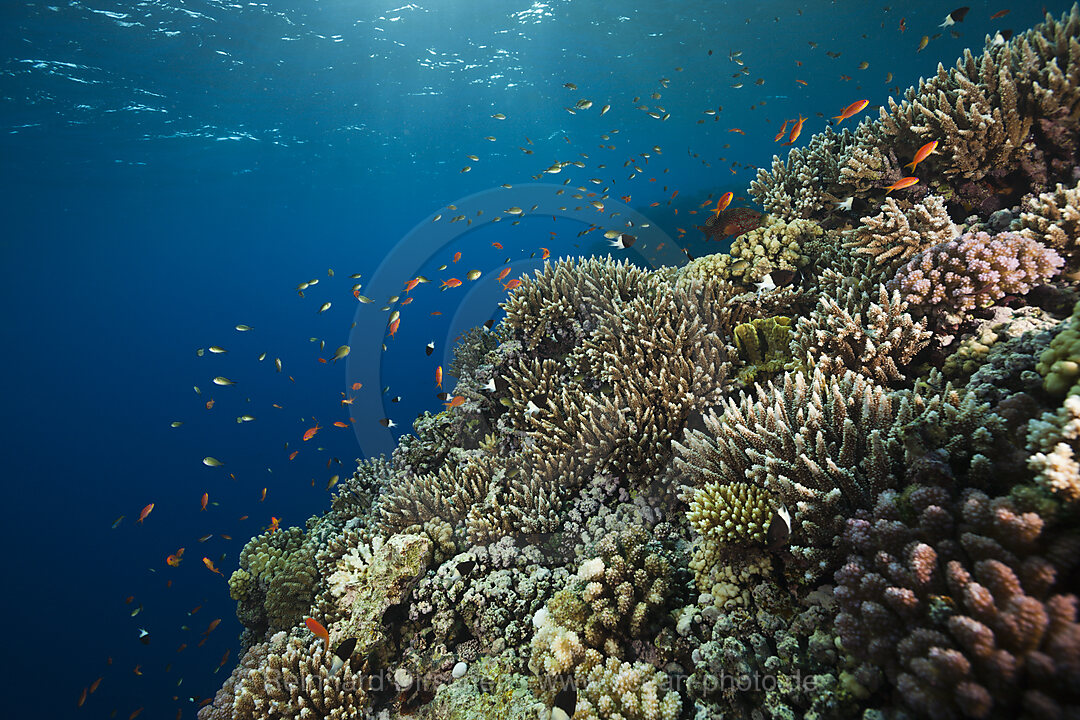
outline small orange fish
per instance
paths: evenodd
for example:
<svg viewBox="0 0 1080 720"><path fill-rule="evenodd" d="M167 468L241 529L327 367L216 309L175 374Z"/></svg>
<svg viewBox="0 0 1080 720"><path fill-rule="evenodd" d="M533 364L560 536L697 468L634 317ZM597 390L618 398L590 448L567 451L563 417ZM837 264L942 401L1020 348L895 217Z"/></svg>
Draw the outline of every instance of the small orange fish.
<svg viewBox="0 0 1080 720"><path fill-rule="evenodd" d="M396 318L388 327L388 333L390 337L394 337L399 327L400 322L400 318Z"/></svg>
<svg viewBox="0 0 1080 720"><path fill-rule="evenodd" d="M350 426L346 423L341 421L336 421L332 424L336 427L342 428L346 428Z"/></svg>
<svg viewBox="0 0 1080 720"><path fill-rule="evenodd" d="M550 253L548 249L549 248L541 247L542 253L541 259L545 259L549 258Z"/></svg>
<svg viewBox="0 0 1080 720"><path fill-rule="evenodd" d="M294 450L289 456L289 461L294 460L296 456L297 456L299 451L298 450Z"/></svg>
<svg viewBox="0 0 1080 720"><path fill-rule="evenodd" d="M308 441L315 436L315 435L321 428L316 421L315 426L306 430L303 436L303 441Z"/></svg>
<svg viewBox="0 0 1080 720"><path fill-rule="evenodd" d="M316 637L321 638L324 642L324 650L329 651L329 634L326 628L318 621L310 617L305 619L305 624L307 627Z"/></svg>
<svg viewBox="0 0 1080 720"><path fill-rule="evenodd" d="M184 548L179 548L177 552L174 554L169 555L166 559L167 564L172 567L178 567L181 563L184 551Z"/></svg>
<svg viewBox="0 0 1080 720"><path fill-rule="evenodd" d="M85 702L87 698L88 690L84 687L81 692L79 697L77 701L77 707L82 707Z"/></svg>
<svg viewBox="0 0 1080 720"><path fill-rule="evenodd" d="M938 144L937 140L927 143L918 149L913 160L914 161L904 166L909 168L913 171L918 163L920 162L930 155L936 148Z"/></svg>
<svg viewBox="0 0 1080 720"><path fill-rule="evenodd" d="M151 513L154 508L154 503L150 503L141 510L140 515L135 524L142 524L146 517Z"/></svg>
<svg viewBox="0 0 1080 720"><path fill-rule="evenodd" d="M807 118L803 118L800 112L798 120L790 132L788 140L784 145L792 145L801 133L804 123Z"/></svg>
<svg viewBox="0 0 1080 720"><path fill-rule="evenodd" d="M622 201L622 202L627 203L631 202L631 195L625 195L623 196L619 196Z"/></svg>
<svg viewBox="0 0 1080 720"><path fill-rule="evenodd" d="M503 284L504 288L507 290L511 290L515 289L520 286L522 282L520 278L514 278Z"/></svg>
<svg viewBox="0 0 1080 720"><path fill-rule="evenodd" d="M141 667L141 663L135 666L133 670L133 674L140 676L142 675Z"/></svg>
<svg viewBox="0 0 1080 720"><path fill-rule="evenodd" d="M439 311L432 311L430 314L430 316L441 316L443 312Z"/></svg>
<svg viewBox="0 0 1080 720"><path fill-rule="evenodd" d="M887 194L892 191L906 188L917 184L920 180L916 177L906 177L901 179L892 185L885 188L887 190Z"/></svg>
<svg viewBox="0 0 1080 720"><path fill-rule="evenodd" d="M738 134L744 135L746 134L742 129L738 128L732 128L728 130L730 131L728 132L740 133Z"/></svg>
<svg viewBox="0 0 1080 720"><path fill-rule="evenodd" d="M502 270L499 274L496 279L500 281L504 279L508 276L511 271L511 267L507 267Z"/></svg>
<svg viewBox="0 0 1080 720"><path fill-rule="evenodd" d="M272 533L278 532L280 529L280 519L276 517L272 516L270 525L267 528L268 531Z"/></svg>
<svg viewBox="0 0 1080 720"><path fill-rule="evenodd" d="M733 191L728 191L719 198L715 210L715 216L719 217L720 213L724 211L730 204L733 198Z"/></svg>
<svg viewBox="0 0 1080 720"><path fill-rule="evenodd" d="M796 79L796 82L804 86L806 86L808 85L807 81L799 79Z"/></svg>
<svg viewBox="0 0 1080 720"><path fill-rule="evenodd" d="M408 281L405 285L405 290L407 294L413 289L420 283L420 278L415 278Z"/></svg>
<svg viewBox="0 0 1080 720"><path fill-rule="evenodd" d="M774 138L774 142L779 142L784 135L789 121L785 119L782 126L777 134Z"/></svg>
<svg viewBox="0 0 1080 720"><path fill-rule="evenodd" d="M400 305L403 306L410 304L415 299L411 297L407 297L407 298L401 301Z"/></svg>
<svg viewBox="0 0 1080 720"><path fill-rule="evenodd" d="M139 708L132 712L129 716L128 720L133 720L144 711L144 707L140 706ZM141 674L141 672L135 674Z"/></svg>
<svg viewBox="0 0 1080 720"><path fill-rule="evenodd" d="M89 687L89 693L92 694L94 693L100 684L103 679L103 675L94 681Z"/></svg>
<svg viewBox="0 0 1080 720"><path fill-rule="evenodd" d="M441 365L437 367L435 374L435 378L437 383L437 387L441 389L441 385L443 376L443 371Z"/></svg>
<svg viewBox="0 0 1080 720"><path fill-rule="evenodd" d="M502 244L497 242L492 242L492 246L498 249L503 249L503 245Z"/></svg>
<svg viewBox="0 0 1080 720"><path fill-rule="evenodd" d="M219 669L225 665L232 649L226 649L226 650L221 659L218 666Z"/></svg>
<svg viewBox="0 0 1080 720"><path fill-rule="evenodd" d="M455 278L451 278L443 282L442 288L455 288L461 285L460 279Z"/></svg>
<svg viewBox="0 0 1080 720"><path fill-rule="evenodd" d="M855 115L863 110L869 103L869 99L862 99L852 103L843 109L840 115L832 117L833 119L838 121L838 123Z"/></svg>
<svg viewBox="0 0 1080 720"><path fill-rule="evenodd" d="M215 403L214 399L209 399L205 404L206 409L209 410L213 407Z"/></svg>
<svg viewBox="0 0 1080 720"><path fill-rule="evenodd" d="M453 263L457 263L461 258L463 254L459 251L454 254L453 259L452 258Z"/></svg>
<svg viewBox="0 0 1080 720"><path fill-rule="evenodd" d="M450 401L444 404L447 409L458 407L464 404L465 400L463 396L459 395L453 397Z"/></svg>
<svg viewBox="0 0 1080 720"><path fill-rule="evenodd" d="M264 487L261 492L261 496L259 502L261 502L265 501L267 493L267 489L268 488Z"/></svg>
<svg viewBox="0 0 1080 720"><path fill-rule="evenodd" d="M359 390L363 387L362 383L358 382L354 382L351 387L351 389L355 391Z"/></svg>
<svg viewBox="0 0 1080 720"><path fill-rule="evenodd" d="M223 573L215 567L214 563L207 557L203 557L202 560L203 564L212 572L221 575L223 578Z"/></svg>
<svg viewBox="0 0 1080 720"><path fill-rule="evenodd" d="M353 292L354 297L359 300L360 296L360 289L354 289Z"/></svg>
<svg viewBox="0 0 1080 720"><path fill-rule="evenodd" d="M204 492L201 498L201 511L205 511L207 507L208 503L208 492Z"/></svg>
<svg viewBox="0 0 1080 720"><path fill-rule="evenodd" d="M990 20L997 19L1003 17L1009 13L1011 9L1006 9L999 11L990 16Z"/></svg>
<svg viewBox="0 0 1080 720"><path fill-rule="evenodd" d="M899 24L899 30L901 33L905 32L907 28L906 25L906 17L902 17Z"/></svg>
<svg viewBox="0 0 1080 720"><path fill-rule="evenodd" d="M176 652L178 653L184 651L182 650L186 649L187 645L186 643L181 643Z"/></svg>
<svg viewBox="0 0 1080 720"><path fill-rule="evenodd" d="M203 634L208 636L220 623L222 619L218 618L211 621L207 629Z"/></svg>

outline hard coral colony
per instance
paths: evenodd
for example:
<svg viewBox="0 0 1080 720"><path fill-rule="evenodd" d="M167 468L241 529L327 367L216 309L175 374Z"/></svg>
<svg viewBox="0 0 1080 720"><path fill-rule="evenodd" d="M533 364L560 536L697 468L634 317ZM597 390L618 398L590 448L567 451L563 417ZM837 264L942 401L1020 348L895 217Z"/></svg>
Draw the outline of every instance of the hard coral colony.
<svg viewBox="0 0 1080 720"><path fill-rule="evenodd" d="M243 659L199 718L461 717L566 718L1058 718L1080 714L1080 638L1076 590L1080 543L1080 314L1076 274L1080 269L1080 8L960 60L853 130L826 131L759 174L750 191L770 215L730 253L652 272L608 259L550 262L509 296L496 343L481 332L458 348L460 406L420 418L389 459L367 459L338 487L329 512L298 527L250 540L229 585L245 630ZM919 164L920 184L884 198L916 150L935 139L941 146ZM848 196L870 211L853 226L834 206ZM309 617L329 630L329 649L306 628Z"/></svg>

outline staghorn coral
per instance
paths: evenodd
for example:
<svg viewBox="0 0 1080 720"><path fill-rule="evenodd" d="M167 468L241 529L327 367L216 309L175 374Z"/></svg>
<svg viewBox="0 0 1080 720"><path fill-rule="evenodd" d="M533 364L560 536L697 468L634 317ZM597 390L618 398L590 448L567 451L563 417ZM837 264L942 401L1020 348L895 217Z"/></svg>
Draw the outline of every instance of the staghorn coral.
<svg viewBox="0 0 1080 720"><path fill-rule="evenodd" d="M1058 251L1066 259L1066 270L1073 273L1080 269L1080 184L1071 188L1058 184L1054 191L1027 197L1021 205L1024 209L1020 216L1021 234L1028 238L1042 243Z"/></svg>
<svg viewBox="0 0 1080 720"><path fill-rule="evenodd" d="M347 662L337 673L331 672L332 654L324 651L322 641L309 642L279 631L267 642L256 645L249 649L238 666L215 696L212 704L198 711L199 720L285 720L289 718L309 718L313 720L346 720L360 716L368 701L364 677Z"/></svg>
<svg viewBox="0 0 1080 720"><path fill-rule="evenodd" d="M784 220L817 217L832 204L827 197L848 195L840 185L841 166L848 151L856 141L856 136L845 128L839 133L827 127L826 132L814 135L807 147L792 149L786 160L774 155L771 170L759 169L755 180L751 182L749 190L754 199L762 205L766 212Z"/></svg>
<svg viewBox="0 0 1080 720"><path fill-rule="evenodd" d="M645 662L622 662L612 657L603 658L600 653L593 650L586 653L585 661L576 668L574 675L578 688L577 701L573 717L582 720L676 720L682 708L682 701L678 692L672 689L668 676Z"/></svg>
<svg viewBox="0 0 1080 720"><path fill-rule="evenodd" d="M764 543L773 515L772 501L768 491L743 482L737 482L725 485L710 482L694 491L687 516L688 521L700 535L712 538L721 543Z"/></svg>
<svg viewBox="0 0 1080 720"><path fill-rule="evenodd" d="M548 263L531 278L526 278L502 306L506 312L505 325L508 338L521 341L527 350L535 351L543 357L554 357L577 345L593 330L599 319L613 314L616 305L634 297L645 290L650 281L648 272L624 261L617 262L609 258L599 259L588 258Z"/></svg>
<svg viewBox="0 0 1080 720"><path fill-rule="evenodd" d="M835 290L822 293L817 306L810 315L799 319L792 341L793 354L805 365L816 364L825 372L840 372L845 368L857 372L883 384L891 383L907 379L902 369L909 365L915 356L931 342L932 334L926 327L926 320L915 321L907 311L907 303L901 301L898 291L888 292L883 284L873 293L861 289L863 283L853 278L845 278L827 268L822 275L822 284L831 284Z"/></svg>
<svg viewBox="0 0 1080 720"><path fill-rule="evenodd" d="M958 239L934 246L914 257L897 271L896 275L886 286L890 291L899 290L913 311L929 316L942 323L957 323L973 309L986 307L1009 294L1025 294L1035 286L1052 278L1062 268L1063 260L1055 250L1015 233L1007 232L992 236L982 232L964 234Z"/></svg>
<svg viewBox="0 0 1080 720"><path fill-rule="evenodd" d="M1033 418L1028 422L1027 449L1031 454L1027 464L1036 474L1035 481L1066 503L1080 502L1080 464L1077 460L1077 453L1080 449L1080 394L1070 394L1055 413L1045 413L1039 418Z"/></svg>
<svg viewBox="0 0 1080 720"><path fill-rule="evenodd" d="M940 196L929 195L922 201L904 210L896 198L886 197L879 214L861 218L861 224L852 234L851 238L845 245L856 253L870 256L876 265L893 268L932 246L955 239L961 233L952 221Z"/></svg>

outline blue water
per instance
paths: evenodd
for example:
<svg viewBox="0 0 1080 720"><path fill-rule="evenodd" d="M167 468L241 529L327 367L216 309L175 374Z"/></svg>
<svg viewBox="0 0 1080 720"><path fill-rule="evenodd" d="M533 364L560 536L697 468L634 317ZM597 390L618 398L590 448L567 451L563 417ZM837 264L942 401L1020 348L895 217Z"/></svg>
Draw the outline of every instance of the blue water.
<svg viewBox="0 0 1080 720"><path fill-rule="evenodd" d="M78 0L63 4L5 3L0 20L0 138L3 383L5 610L9 631L5 709L14 717L126 718L142 706L145 718L193 717L198 701L214 693L236 660L239 630L225 580L202 565L205 556L229 575L244 541L277 517L290 526L326 509L331 476L350 474L355 458L386 450L419 412L441 410L434 367L449 368L453 341L462 329L496 317L505 290L493 280L509 257L510 279L539 266L542 246L557 256L609 252L601 230L577 236L604 217L588 204L607 188L606 211L634 215L639 243L620 254L650 267L724 249L701 239L702 203L729 190L742 197L755 171L784 149L772 140L784 119L809 116L799 146L851 101L866 97L873 106L955 58L997 29L1025 30L1041 19L1040 7L1029 3L992 22L1003 4L974 3L963 24L938 29L950 7L922 0L887 7L856 2L528 2L346 3L111 2ZM387 297L420 272L433 281L414 288L395 337L384 339ZM347 362L320 364L345 342L353 347ZM100 676L100 688L77 710L79 692ZM349 290L356 281L376 302L360 305ZM584 163L549 175L544 169L567 160ZM179 568L164 563L181 546L186 552ZM519 225L505 211L514 205L527 211ZM134 524L142 507L156 504L142 527ZM199 648L203 633L214 618L224 619ZM300 436L317 422L323 428L307 443ZM589 110L566 111L583 98L595 103ZM202 465L205 455L225 461L219 469ZM1058 16L1069 4L1056 1L1045 8ZM231 377L237 385L216 387L214 376ZM921 36L944 33L916 52ZM560 197L571 209L549 217ZM195 353L220 344L227 354ZM300 298L298 284L319 278ZM438 290L452 276L462 287Z"/></svg>

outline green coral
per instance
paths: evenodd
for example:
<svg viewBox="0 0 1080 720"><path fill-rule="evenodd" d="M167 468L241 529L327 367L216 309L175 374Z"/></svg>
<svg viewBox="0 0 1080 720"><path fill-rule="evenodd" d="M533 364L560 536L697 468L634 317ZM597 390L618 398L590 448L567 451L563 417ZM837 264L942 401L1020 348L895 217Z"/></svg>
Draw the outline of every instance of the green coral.
<svg viewBox="0 0 1080 720"><path fill-rule="evenodd" d="M1047 392L1059 396L1080 394L1080 301L1074 308L1072 316L1068 320L1065 329L1057 335L1050 345L1042 354L1035 369L1044 377L1044 387Z"/></svg>
<svg viewBox="0 0 1080 720"><path fill-rule="evenodd" d="M229 578L230 596L238 602L237 614L245 626L258 629L285 630L301 621L310 608L314 597L318 573L315 567L314 548L304 544L304 530L294 527L257 536L247 543L240 554L240 568Z"/></svg>
<svg viewBox="0 0 1080 720"><path fill-rule="evenodd" d="M735 344L740 357L746 364L738 373L738 377L745 382L765 380L769 375L783 371L786 364L792 357L790 346L793 330L791 318L784 316L776 316L767 318L758 318L735 326L734 331Z"/></svg>
<svg viewBox="0 0 1080 720"><path fill-rule="evenodd" d="M710 481L693 493L687 518L700 535L708 540L726 543L763 543L766 539L773 512L771 495L766 490L743 482L724 484Z"/></svg>

